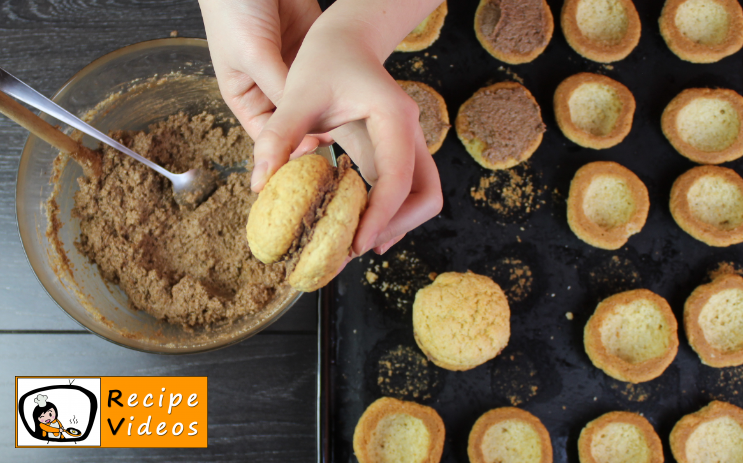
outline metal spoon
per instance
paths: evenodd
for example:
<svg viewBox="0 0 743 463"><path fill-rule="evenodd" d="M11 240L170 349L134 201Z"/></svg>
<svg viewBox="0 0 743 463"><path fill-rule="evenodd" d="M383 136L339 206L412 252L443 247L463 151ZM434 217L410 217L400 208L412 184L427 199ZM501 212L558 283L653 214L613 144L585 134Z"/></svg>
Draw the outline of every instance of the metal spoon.
<svg viewBox="0 0 743 463"><path fill-rule="evenodd" d="M84 122L12 75L0 67L0 90L46 113L76 129L118 150L144 164L167 178L172 182L175 201L182 206L190 208L196 207L202 202L216 189L219 176L211 169L195 168L181 174L176 174L169 171L138 154Z"/></svg>

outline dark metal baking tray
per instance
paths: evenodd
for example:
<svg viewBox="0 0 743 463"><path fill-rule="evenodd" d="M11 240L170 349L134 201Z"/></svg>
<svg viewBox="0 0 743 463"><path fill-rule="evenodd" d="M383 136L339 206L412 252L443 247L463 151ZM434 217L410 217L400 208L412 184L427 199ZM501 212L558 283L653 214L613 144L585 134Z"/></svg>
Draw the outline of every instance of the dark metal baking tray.
<svg viewBox="0 0 743 463"><path fill-rule="evenodd" d="M673 461L667 438L676 420L717 398L743 406L743 368L712 369L703 365L688 344L680 325L680 353L660 378L637 386L613 380L592 365L583 348L583 328L600 299L631 288L647 288L668 299L681 326L684 300L722 262L743 263L742 247L712 248L690 237L674 223L667 204L672 181L695 165L677 153L661 133L660 118L665 105L683 89L697 87L725 87L743 94L743 56L740 52L715 64L694 64L681 61L666 46L657 28L663 0L635 1L643 25L640 44L626 60L606 66L583 59L567 45L559 25L560 1L549 1L555 20L555 33L545 52L530 64L511 66L495 60L479 45L472 28L477 1L449 1L449 12L439 40L425 52L393 54L385 65L396 79L420 80L436 88L446 100L453 125L459 106L480 87L503 80L521 80L539 102L547 129L542 144L527 164L493 176L492 185L476 201L471 191L491 175L468 156L453 128L435 159L441 176L445 202L442 213L416 230L382 257L371 254L351 263L323 293L320 336L321 350L321 461L356 462L351 444L354 426L365 408L377 398L389 394L435 407L444 420L447 435L442 462L467 462L467 435L478 416L495 407L517 405L540 418L551 434L555 462L577 462L577 438L585 423L613 409L640 412L652 422L663 442L666 461ZM505 289L511 301L511 339L506 349L493 360L468 372L449 372L425 362L412 336L411 305L416 289L429 282L428 272L470 271L489 275ZM614 160L636 173L648 187L651 203L647 225L627 245L614 252L594 248L580 241L567 226L565 200L573 174L581 165L598 160ZM631 134L618 146L598 151L581 148L564 137L556 125L552 105L553 92L563 79L582 71L602 73L628 86L638 103ZM742 161L725 164L742 174ZM369 270L379 278L371 285L365 275ZM515 190L524 201L509 201ZM512 194L499 193L506 186Z"/></svg>

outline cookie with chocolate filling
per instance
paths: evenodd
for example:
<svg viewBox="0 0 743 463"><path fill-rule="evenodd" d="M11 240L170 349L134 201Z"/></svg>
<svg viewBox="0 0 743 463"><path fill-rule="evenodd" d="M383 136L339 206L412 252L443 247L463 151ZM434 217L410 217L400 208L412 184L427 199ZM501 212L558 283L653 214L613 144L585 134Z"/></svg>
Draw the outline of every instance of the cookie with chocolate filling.
<svg viewBox="0 0 743 463"><path fill-rule="evenodd" d="M470 155L483 167L494 170L507 169L527 160L540 145L545 128L541 115L540 107L529 91L522 85L512 82L500 82L479 90L460 107L455 124L457 134Z"/></svg>
<svg viewBox="0 0 743 463"><path fill-rule="evenodd" d="M448 12L446 0L444 1L412 31L406 37L395 49L395 51L402 52L414 52L423 50L429 47L439 38L441 29L443 26L445 18Z"/></svg>
<svg viewBox="0 0 743 463"><path fill-rule="evenodd" d="M498 60L511 64L520 64L532 61L543 52L551 39L554 27L552 13L545 0L481 0L476 12L474 28L478 39L484 48Z"/></svg>
<svg viewBox="0 0 743 463"><path fill-rule="evenodd" d="M398 80L397 82L402 88L418 105L420 113L419 119L425 138L429 152L433 154L439 150L450 128L448 112L446 104L442 96L435 90L431 87L421 82Z"/></svg>
<svg viewBox="0 0 743 463"><path fill-rule="evenodd" d="M341 266L350 249L361 215L366 208L367 195L363 180L352 168L348 156L340 156L336 170L322 156L310 154L288 162L273 175L259 195L250 212L246 228L248 243L254 256L264 263L287 261L288 280L292 287L305 292L315 291L329 282Z"/></svg>

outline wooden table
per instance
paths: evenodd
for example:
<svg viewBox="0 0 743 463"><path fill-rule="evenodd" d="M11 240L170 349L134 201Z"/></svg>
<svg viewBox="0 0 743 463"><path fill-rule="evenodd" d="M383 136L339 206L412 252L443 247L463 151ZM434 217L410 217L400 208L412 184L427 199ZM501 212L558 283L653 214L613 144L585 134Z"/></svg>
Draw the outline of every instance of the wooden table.
<svg viewBox="0 0 743 463"><path fill-rule="evenodd" d="M117 346L86 331L56 305L36 279L23 253L15 217L15 184L20 154L28 133L0 115L0 398L0 462L58 461L214 461L307 462L316 460L316 393L317 325L315 294L306 294L286 316L262 333L235 346L204 354L181 356L160 356L136 352ZM106 376L111 375L156 376L209 376L209 440L208 449L14 449L14 375ZM146 40L168 37L175 29L181 37L206 37L197 0L75 0L0 0L0 65L47 96L52 94L72 75L93 60L120 47ZM61 354L54 346L74 346L74 353Z"/></svg>

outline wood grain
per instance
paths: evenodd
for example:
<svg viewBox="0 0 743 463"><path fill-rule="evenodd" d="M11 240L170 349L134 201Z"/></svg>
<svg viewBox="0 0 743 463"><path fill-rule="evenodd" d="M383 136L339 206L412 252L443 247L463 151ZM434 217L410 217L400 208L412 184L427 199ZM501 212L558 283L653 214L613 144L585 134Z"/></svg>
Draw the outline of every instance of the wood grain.
<svg viewBox="0 0 743 463"><path fill-rule="evenodd" d="M217 352L185 356L163 356L140 353L121 348L90 334L40 335L0 335L0 371L5 373L0 379L0 393L6 400L0 401L0 434L6 437L0 442L0 454L3 462L54 461L248 461L273 462L307 462L315 459L315 362L317 354L314 335L263 335ZM14 423L14 375L75 376L108 376L123 375L146 376L205 376L209 377L208 404L208 449L13 449Z"/></svg>
<svg viewBox="0 0 743 463"><path fill-rule="evenodd" d="M306 295L281 319L258 336L234 346L211 353L178 357L149 355L123 349L84 331L53 302L36 279L22 250L15 217L15 183L21 150L28 132L0 115L0 372L0 392L4 398L13 397L14 375L188 375L209 376L209 449L64 449L13 449L14 424L11 400L0 401L0 433L7 437L0 442L0 461L141 461L229 461L304 462L316 460L315 432L316 376L316 294ZM47 96L52 96L74 73L98 57L129 44L170 36L175 29L180 36L206 38L197 0L0 0L0 65ZM61 354L48 348L57 345L74 347L73 353Z"/></svg>

